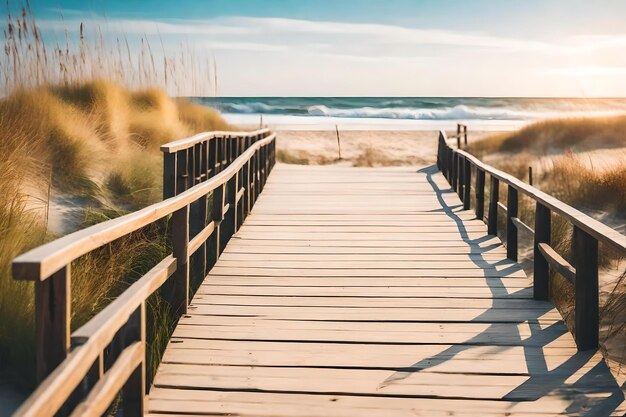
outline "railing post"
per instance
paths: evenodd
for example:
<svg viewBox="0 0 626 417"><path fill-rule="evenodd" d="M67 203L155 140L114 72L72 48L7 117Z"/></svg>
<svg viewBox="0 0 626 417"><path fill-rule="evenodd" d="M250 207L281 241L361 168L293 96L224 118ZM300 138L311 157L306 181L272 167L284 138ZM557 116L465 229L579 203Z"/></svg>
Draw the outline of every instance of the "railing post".
<svg viewBox="0 0 626 417"><path fill-rule="evenodd" d="M455 192L457 188L457 164L458 162L457 155L456 151L452 150L451 155L451 181L450 185Z"/></svg>
<svg viewBox="0 0 626 417"><path fill-rule="evenodd" d="M176 192L176 181L177 175L176 171L177 165L176 157L177 153L174 152L170 153L163 153L163 199L166 199L175 196Z"/></svg>
<svg viewBox="0 0 626 417"><path fill-rule="evenodd" d="M489 234L497 236L498 226L498 212L499 190L499 179L491 175L490 192L490 198L488 212L488 232Z"/></svg>
<svg viewBox="0 0 626 417"><path fill-rule="evenodd" d="M180 315L187 313L187 309L189 298L189 255L188 251L189 237L189 204L173 212L170 223L172 247L173 255L177 262L176 270L171 278L172 282L171 289L168 299L173 313L176 318Z"/></svg>
<svg viewBox="0 0 626 417"><path fill-rule="evenodd" d="M36 335L36 369L38 382L42 381L66 358L70 345L71 294L71 283L70 266L69 264L42 281L37 281L35 285L35 313Z"/></svg>
<svg viewBox="0 0 626 417"><path fill-rule="evenodd" d="M479 220L484 220L484 198L485 176L485 171L477 167L476 178L476 188L475 192L476 204L475 210L476 216Z"/></svg>
<svg viewBox="0 0 626 417"><path fill-rule="evenodd" d="M457 154L458 159L457 170L458 175L457 184L457 193L459 197L459 198L463 203L464 193L464 182L465 164L464 162L465 158L459 154Z"/></svg>
<svg viewBox="0 0 626 417"><path fill-rule="evenodd" d="M518 191L512 186L508 184L507 195L507 222L506 226L507 240L507 258L517 262L518 254L518 233L517 228L511 219L518 216Z"/></svg>
<svg viewBox="0 0 626 417"><path fill-rule="evenodd" d="M461 125L457 123L457 133L456 137L457 141L457 149L461 149Z"/></svg>
<svg viewBox="0 0 626 417"><path fill-rule="evenodd" d="M222 229L221 225L224 218L224 211L223 213L225 196L224 193L224 184L220 185L213 191L212 204L212 221L214 221L215 227L214 232L216 245L215 243L215 247L216 251L215 256L215 260L217 260L222 251L222 239L221 237L222 233Z"/></svg>
<svg viewBox="0 0 626 417"><path fill-rule="evenodd" d="M578 349L583 350L597 349L599 342L599 295L598 272L598 241L593 237L578 227L574 225L573 244L576 273L575 288L575 336Z"/></svg>
<svg viewBox="0 0 626 417"><path fill-rule="evenodd" d="M539 243L545 243L549 245L551 240L551 214L550 209L538 202L536 203L535 224L534 251L534 278L533 291L535 300L548 300L550 291L549 274L549 264L539 249Z"/></svg>
<svg viewBox="0 0 626 417"><path fill-rule="evenodd" d="M144 357L141 363L131 374L129 378L123 387L122 403L123 417L141 417L144 415L145 401L145 395L147 394L146 373L146 361L144 352ZM127 334L124 346L128 346L134 342L140 342L145 348L146 344L145 321L145 300L136 311L131 316L125 326L125 330Z"/></svg>
<svg viewBox="0 0 626 417"><path fill-rule="evenodd" d="M176 172L177 176L176 181L176 189L175 194L177 195L185 191L189 188L188 185L189 178L188 155L188 149L183 150L176 152L176 165L177 163Z"/></svg>
<svg viewBox="0 0 626 417"><path fill-rule="evenodd" d="M463 201L464 205L464 210L469 210L471 205L471 163L469 159L465 157L464 176L464 194Z"/></svg>
<svg viewBox="0 0 626 417"><path fill-rule="evenodd" d="M452 184L451 183L452 171L452 149L446 146L445 151L446 149L445 153L447 172L447 177L448 183Z"/></svg>

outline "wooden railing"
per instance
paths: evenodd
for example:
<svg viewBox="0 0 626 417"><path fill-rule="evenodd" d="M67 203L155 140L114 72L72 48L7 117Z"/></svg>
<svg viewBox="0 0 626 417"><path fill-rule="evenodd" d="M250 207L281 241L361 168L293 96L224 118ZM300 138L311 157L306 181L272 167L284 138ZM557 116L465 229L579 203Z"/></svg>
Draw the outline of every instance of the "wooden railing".
<svg viewBox="0 0 626 417"><path fill-rule="evenodd" d="M574 321L576 344L580 350L597 349L599 341L599 298L598 279L599 271L598 258L599 254L598 241L611 247L621 256L626 256L626 237L611 228L532 186L506 173L485 164L467 152L450 145L445 132L441 131L439 135L437 165L462 201L465 210L471 209L471 196L472 172L475 172L475 211L478 219L484 220L485 178L488 173L490 177L490 186L487 221L489 234L498 235L498 209L503 208L506 213L506 245L508 258L517 261L518 253L518 228L530 232L534 235L534 279L533 288L534 298L540 300L548 300L550 292L550 272L551 268L564 276L574 287L575 294ZM569 263L555 251L551 245L551 221L553 213L560 216L573 226L572 257L575 267ZM522 222L518 216L519 204L519 192L535 201L535 214L534 229ZM506 185L507 192L506 207L499 200L500 183Z"/></svg>
<svg viewBox="0 0 626 417"><path fill-rule="evenodd" d="M253 132L218 132L203 134L164 145L164 200L136 212L86 228L34 249L13 260L13 279L35 281L36 347L37 371L40 385L17 411L16 416L52 416L58 413L75 416L104 414L121 391L120 408L127 417L143 415L146 390L146 299L167 282L168 288L160 294L168 301L175 318L186 313L190 295L189 261L194 252L208 249L207 240L213 236L216 241L215 260L226 242L236 231L252 208L275 162L275 135L266 130ZM70 334L71 263L78 258L146 226L170 217L172 253L160 262L84 325Z"/></svg>

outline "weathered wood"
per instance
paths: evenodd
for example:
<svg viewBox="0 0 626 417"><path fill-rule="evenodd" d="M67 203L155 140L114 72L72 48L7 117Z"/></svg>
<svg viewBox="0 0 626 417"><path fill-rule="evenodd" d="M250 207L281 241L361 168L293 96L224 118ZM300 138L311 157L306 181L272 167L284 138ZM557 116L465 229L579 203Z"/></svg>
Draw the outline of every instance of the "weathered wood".
<svg viewBox="0 0 626 417"><path fill-rule="evenodd" d="M45 281L38 281L35 285L35 318L36 330L35 334L36 348L37 380L41 382L66 358L70 345L71 295L71 281L70 264L53 274Z"/></svg>
<svg viewBox="0 0 626 417"><path fill-rule="evenodd" d="M259 135L265 137L269 136L270 130L266 128L251 132L243 131L238 132L234 131L217 131L201 133L191 137L179 140L162 145L160 149L164 153L170 153L189 148L201 142L208 141L215 138L220 138L227 135L232 137L254 135Z"/></svg>
<svg viewBox="0 0 626 417"><path fill-rule="evenodd" d="M189 300L189 210L189 206L186 206L173 213L170 224L173 255L176 260L176 269L172 277L172 284L169 292L165 294L174 315L186 314Z"/></svg>
<svg viewBox="0 0 626 417"><path fill-rule="evenodd" d="M521 230L528 234L535 236L534 235L534 230L530 227L524 223L517 217L511 217L511 221L514 226L519 230L517 231Z"/></svg>
<svg viewBox="0 0 626 417"><path fill-rule="evenodd" d="M576 269L575 286L575 332L577 347L582 350L597 349L599 340L599 300L598 267L598 242L595 238L579 228L575 226L573 240L574 257Z"/></svg>
<svg viewBox="0 0 626 417"><path fill-rule="evenodd" d="M518 191L509 185L507 188L507 209L506 213L507 223L506 229L507 237L507 258L517 262L518 256L518 232L517 228L514 224L512 219L518 216Z"/></svg>
<svg viewBox="0 0 626 417"><path fill-rule="evenodd" d="M539 202L546 207L557 214L565 217L568 221L602 242L611 246L621 253L626 253L626 236L574 208L543 192L529 185L509 174L494 168L482 162L472 155L462 150L456 151L470 160L473 165L479 169L483 169L492 176L512 186L520 192Z"/></svg>
<svg viewBox="0 0 626 417"><path fill-rule="evenodd" d="M228 167L219 174L204 182L174 197L121 217L104 222L73 233L36 248L19 256L13 260L12 269L14 279L23 280L43 281L53 273L77 258L91 251L156 221L197 200L227 182L254 154L259 147L266 146L275 139L275 135L271 135L266 138L257 142Z"/></svg>
<svg viewBox="0 0 626 417"><path fill-rule="evenodd" d="M475 210L476 216L479 220L483 220L484 216L484 198L485 176L485 171L481 169L477 169L476 182L476 188L475 192L476 206Z"/></svg>
<svg viewBox="0 0 626 417"><path fill-rule="evenodd" d="M177 153L169 153L163 155L163 199L166 199L172 197L176 194L177 163L176 159Z"/></svg>
<svg viewBox="0 0 626 417"><path fill-rule="evenodd" d="M145 399L147 393L146 376L146 354L145 350L146 342L146 330L145 326L146 316L145 299L131 316L123 329L126 334L126 343L132 346L136 344L140 346L139 359L138 363L130 363L125 365L131 370L131 374L126 374L125 383L122 389L122 402L121 407L125 416L134 416L139 417L144 415ZM121 355L118 361L121 362Z"/></svg>
<svg viewBox="0 0 626 417"><path fill-rule="evenodd" d="M471 164L468 159L464 159L464 185L463 187L464 191L463 202L463 206L464 210L469 210L471 203Z"/></svg>
<svg viewBox="0 0 626 417"><path fill-rule="evenodd" d="M584 403L585 393L600 393L607 399L619 391L598 354L579 353L557 310L549 302L533 300L528 281L519 264L506 258L506 252L497 238L488 235L484 224L458 208L459 198L450 193L437 194L433 188L446 189L436 173L426 181L409 181L431 175L410 169L368 169L279 166L247 219L196 293L187 316L181 318L157 375L148 408L150 413L236 413L247 415L338 415L400 415L409 408L389 406L399 401L432 401L446 412L428 413L414 403L423 415L517 415L548 414L588 412L599 404ZM368 406L342 403L347 398L367 402ZM490 408L503 403L510 406L498 412ZM407 186L403 190L391 185L400 182ZM594 382L577 376L592 375Z"/></svg>
<svg viewBox="0 0 626 417"><path fill-rule="evenodd" d="M169 277L173 274L177 267L177 260L170 255L154 267L147 273L133 284L99 313L72 334L71 338L73 347L88 343L94 345L103 350L110 342L118 330L124 325L145 299L158 290Z"/></svg>
<svg viewBox="0 0 626 417"><path fill-rule="evenodd" d="M77 406L71 414L71 417L94 417L103 415L124 385L127 380L140 365L143 359L144 353L144 347L139 341L131 345L123 351L118 359L111 368L107 371L88 396L82 403ZM132 410L125 410L124 415L133 416L137 416L138 409L133 408Z"/></svg>
<svg viewBox="0 0 626 417"><path fill-rule="evenodd" d="M488 215L488 233L491 235L497 236L498 228L498 213L499 191L499 180L497 177L491 176Z"/></svg>
<svg viewBox="0 0 626 417"><path fill-rule="evenodd" d="M215 229L215 222L211 221L207 226L189 241L188 248L188 252L190 256L203 246L208 238L214 233Z"/></svg>
<svg viewBox="0 0 626 417"><path fill-rule="evenodd" d="M548 300L550 295L550 288L549 265L548 261L544 258L539 248L539 243L544 243L550 246L551 238L551 214L550 210L539 202L536 203L535 222L534 249L534 282L533 286L535 299L540 300Z"/></svg>
<svg viewBox="0 0 626 417"><path fill-rule="evenodd" d="M539 243L538 246L539 250L544 258L548 263L550 267L554 269L565 278L572 284L575 284L576 276L576 270L563 258L551 247L546 243Z"/></svg>

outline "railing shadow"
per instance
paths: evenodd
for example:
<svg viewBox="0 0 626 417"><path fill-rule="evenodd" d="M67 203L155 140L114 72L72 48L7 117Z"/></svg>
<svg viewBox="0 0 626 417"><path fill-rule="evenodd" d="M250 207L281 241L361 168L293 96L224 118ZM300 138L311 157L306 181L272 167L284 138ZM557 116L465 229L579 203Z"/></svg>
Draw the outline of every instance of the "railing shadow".
<svg viewBox="0 0 626 417"><path fill-rule="evenodd" d="M490 324L488 328L460 344L455 344L437 354L419 361L404 370L395 373L384 381L380 386L387 386L421 371L441 365L462 353L478 346L492 345L495 335L507 343L495 346L492 353L503 352L515 346L522 346L528 373L528 379L503 396L501 400L520 401L536 401L546 396L554 396L571 402L566 411L568 415L585 416L609 416L624 400L623 393L603 360L588 370L583 369L593 358L595 351L584 351L576 353L556 367L550 368L544 352L545 347L568 331L561 321L544 328L538 319L554 307L544 302L540 303L530 300L528 304L538 308L531 309L525 321L515 320ZM455 210L460 205L448 205L443 195L453 193L451 189L441 189L432 178L438 171L437 167L433 165L420 170L434 191L442 208L437 210L447 215L457 226L461 239L469 245L477 245L495 237L487 235L472 240L464 223ZM485 281L494 299L501 305L513 298L504 285L501 277L485 277ZM478 268L484 269L507 263L505 259L490 263L483 254L501 244L495 244L481 247L469 258ZM494 309L495 302L484 312L469 322L485 323L495 316L502 317L502 309ZM502 277L521 269L520 264L512 263L507 267L498 271ZM530 330L530 337L523 339L517 327L509 324L522 324L526 322Z"/></svg>

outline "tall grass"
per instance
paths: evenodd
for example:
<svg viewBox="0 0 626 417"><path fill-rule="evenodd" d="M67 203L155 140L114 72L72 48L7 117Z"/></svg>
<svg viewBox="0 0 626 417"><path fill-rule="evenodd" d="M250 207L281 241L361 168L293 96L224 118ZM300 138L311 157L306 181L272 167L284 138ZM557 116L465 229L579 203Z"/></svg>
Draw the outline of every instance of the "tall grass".
<svg viewBox="0 0 626 417"><path fill-rule="evenodd" d="M535 186L565 202L624 231L626 224L626 160L613 158L611 163L599 164L594 162L586 152L626 147L626 117L616 117L544 121L528 126L516 132L501 134L471 144L470 151L498 168L526 180L528 165L540 169L535 181ZM615 252L611 247L600 243L599 263L601 268L600 274L601 324L601 347L606 356L616 365L612 368L619 374L626 374L626 272L624 268L624 254ZM570 328L575 332L574 317L574 288L561 276L553 272L551 279L551 297ZM572 225L560 216L552 216L552 247L575 267L576 260L572 253ZM520 204L520 218L532 226L534 219L534 206L530 204ZM507 193L499 193L506 198Z"/></svg>
<svg viewBox="0 0 626 417"><path fill-rule="evenodd" d="M0 77L4 89L0 104L0 255L0 379L7 379L11 385L27 391L34 386L34 302L32 283L12 281L9 263L15 256L56 236L46 230L50 196L80 196L84 206L83 221L73 226L79 228L115 217L158 201L161 197L161 157L158 149L162 143L208 130L227 130L231 128L216 112L181 99L171 99L165 91L190 94L215 78L196 61L189 47L171 56L154 54L147 38L110 40L99 28L88 28L82 23L74 40L66 30L65 45L52 44L46 41L26 5L18 14L8 14L4 34L4 53L0 59ZM72 329L87 321L129 285L169 253L166 223L160 222L121 239L76 260L72 266ZM148 338L151 342L150 365L155 367L173 324L166 304L157 295L149 299Z"/></svg>

